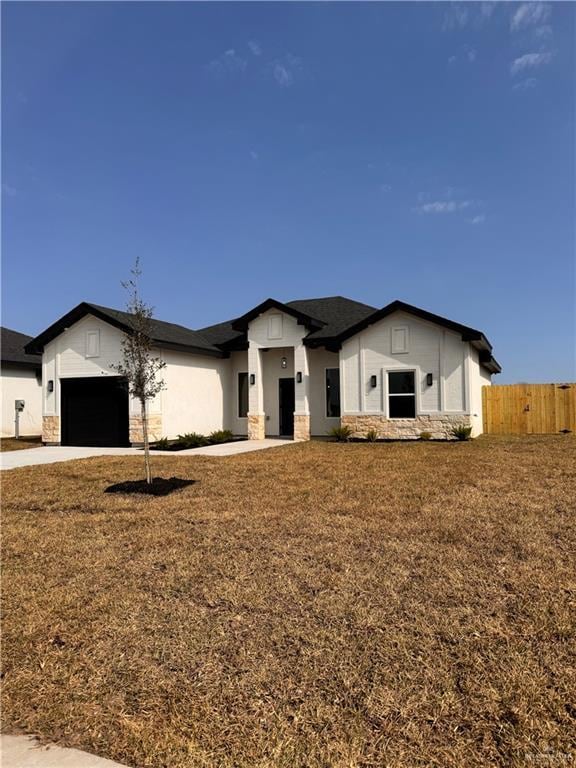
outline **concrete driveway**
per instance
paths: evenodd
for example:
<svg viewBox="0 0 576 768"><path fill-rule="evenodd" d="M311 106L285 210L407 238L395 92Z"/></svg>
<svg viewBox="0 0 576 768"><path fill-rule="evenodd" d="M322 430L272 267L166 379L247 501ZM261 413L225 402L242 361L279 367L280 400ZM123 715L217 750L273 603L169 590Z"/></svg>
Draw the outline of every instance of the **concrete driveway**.
<svg viewBox="0 0 576 768"><path fill-rule="evenodd" d="M0 470L8 470L23 467L54 463L93 457L113 455L142 456L142 448L115 448L43 446L41 447L0 453ZM270 438L263 440L248 440L231 443L219 444L176 452L164 451L153 451L151 456L179 456L203 455L210 456L227 456L293 444L290 440Z"/></svg>
<svg viewBox="0 0 576 768"><path fill-rule="evenodd" d="M55 745L42 745L32 736L22 736L0 735L0 767L5 768L128 768L113 761L74 749L61 748Z"/></svg>

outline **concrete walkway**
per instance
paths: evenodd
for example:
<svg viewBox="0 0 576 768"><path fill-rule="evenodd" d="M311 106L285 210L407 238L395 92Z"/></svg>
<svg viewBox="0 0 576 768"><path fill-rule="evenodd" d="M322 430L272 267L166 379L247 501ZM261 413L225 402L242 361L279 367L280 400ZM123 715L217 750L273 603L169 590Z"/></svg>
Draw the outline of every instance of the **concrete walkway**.
<svg viewBox="0 0 576 768"><path fill-rule="evenodd" d="M127 768L118 763L74 749L63 748L55 745L42 745L32 736L22 736L0 735L0 768Z"/></svg>
<svg viewBox="0 0 576 768"><path fill-rule="evenodd" d="M142 456L142 448L126 448L43 446L41 447L0 453L0 470L8 470L28 466L32 466L95 457L113 455ZM168 456L177 457L197 455L204 456L227 456L293 444L290 440L270 438L263 440L248 440L214 445L176 452L166 451L153 451L151 456Z"/></svg>

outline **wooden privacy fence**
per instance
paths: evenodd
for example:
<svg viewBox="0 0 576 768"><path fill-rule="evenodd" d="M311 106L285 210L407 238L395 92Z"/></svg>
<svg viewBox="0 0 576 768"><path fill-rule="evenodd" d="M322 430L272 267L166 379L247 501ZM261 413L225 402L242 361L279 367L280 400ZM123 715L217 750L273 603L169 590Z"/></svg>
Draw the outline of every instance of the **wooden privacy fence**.
<svg viewBox="0 0 576 768"><path fill-rule="evenodd" d="M483 386L483 408L484 432L492 434L536 434L576 432L576 384L524 384Z"/></svg>

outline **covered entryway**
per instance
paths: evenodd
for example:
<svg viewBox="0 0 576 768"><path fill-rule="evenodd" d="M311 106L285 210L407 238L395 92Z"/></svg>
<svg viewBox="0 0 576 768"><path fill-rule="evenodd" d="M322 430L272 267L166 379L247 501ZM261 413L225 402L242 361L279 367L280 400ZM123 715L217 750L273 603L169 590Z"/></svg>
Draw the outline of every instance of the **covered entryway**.
<svg viewBox="0 0 576 768"><path fill-rule="evenodd" d="M124 447L129 446L129 403L127 382L121 377L92 377L84 378L60 379L62 428L61 445L74 446Z"/></svg>

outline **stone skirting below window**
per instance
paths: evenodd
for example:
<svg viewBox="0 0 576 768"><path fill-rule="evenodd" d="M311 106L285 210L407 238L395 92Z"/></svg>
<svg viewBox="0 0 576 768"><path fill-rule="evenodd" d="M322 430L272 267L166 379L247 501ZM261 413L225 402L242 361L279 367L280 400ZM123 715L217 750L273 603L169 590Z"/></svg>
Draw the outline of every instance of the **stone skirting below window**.
<svg viewBox="0 0 576 768"><path fill-rule="evenodd" d="M129 418L129 440L132 445L143 445L142 417L139 415L133 415L131 414ZM149 414L147 418L148 428L148 434L149 442L154 442L162 437L162 418L161 414Z"/></svg>
<svg viewBox="0 0 576 768"><path fill-rule="evenodd" d="M248 440L261 440L265 439L265 414L248 414Z"/></svg>
<svg viewBox="0 0 576 768"><path fill-rule="evenodd" d="M294 414L294 440L299 441L303 441L310 440L310 416L306 414Z"/></svg>
<svg viewBox="0 0 576 768"><path fill-rule="evenodd" d="M372 430L376 431L378 438L389 439L417 439L423 431L430 433L433 439L452 439L451 430L456 426L471 426L470 416L466 414L451 415L445 414L420 415L413 419L388 419L384 416L379 414L341 415L341 426L349 426L353 431L353 437L365 437L368 432Z"/></svg>
<svg viewBox="0 0 576 768"><path fill-rule="evenodd" d="M42 425L42 442L46 444L59 445L61 440L60 433L60 417L55 415L50 416L43 416Z"/></svg>

